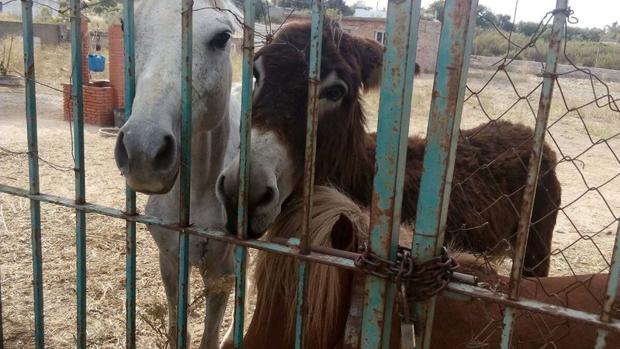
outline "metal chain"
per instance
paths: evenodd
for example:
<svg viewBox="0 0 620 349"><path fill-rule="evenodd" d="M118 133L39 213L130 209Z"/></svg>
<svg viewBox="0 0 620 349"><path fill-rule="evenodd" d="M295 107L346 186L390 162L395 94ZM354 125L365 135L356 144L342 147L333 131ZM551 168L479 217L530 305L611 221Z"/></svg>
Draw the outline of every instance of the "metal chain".
<svg viewBox="0 0 620 349"><path fill-rule="evenodd" d="M437 294L446 287L458 265L454 259L448 255L446 248L442 248L440 255L425 261L421 262L412 256L411 249L399 246L397 253L396 261L394 261L378 256L371 251L366 243L363 243L360 248L360 255L355 261L355 265L368 273L381 278L387 279L397 284L399 290L404 287L407 302L418 302L429 298Z"/></svg>

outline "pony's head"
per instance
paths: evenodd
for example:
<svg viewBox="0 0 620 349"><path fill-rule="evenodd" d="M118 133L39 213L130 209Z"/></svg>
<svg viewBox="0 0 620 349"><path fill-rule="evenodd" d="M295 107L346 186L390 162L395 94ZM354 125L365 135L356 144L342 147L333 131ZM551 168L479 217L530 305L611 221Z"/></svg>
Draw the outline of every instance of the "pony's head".
<svg viewBox="0 0 620 349"><path fill-rule="evenodd" d="M181 84L183 59L181 47L181 10L179 1L156 0L140 2L136 7L135 26L136 58L136 92L130 119L120 130L115 150L116 164L126 179L128 185L137 191L151 194L168 192L174 184L180 164ZM238 12L229 0L208 1L198 0L194 3L193 24L193 48L192 117L193 137L204 137L204 133L217 127L228 114L228 104L231 85L230 38L238 25L235 16Z"/></svg>
<svg viewBox="0 0 620 349"><path fill-rule="evenodd" d="M260 237L279 214L283 203L294 192L302 178L304 157L306 121L308 102L308 67L310 40L310 22L293 22L282 28L277 34L271 44L260 49L256 54L254 65L255 86L253 96L252 124L251 169L249 199L249 219L248 236ZM338 162L342 163L343 159L356 157L348 151L352 143L360 144L360 138L365 136L365 121L360 102L362 90L375 87L379 84L384 47L376 41L354 36L342 30L337 23L326 19L324 24L321 63L321 76L318 88L318 109L317 178L329 177L330 171L337 171ZM227 209L229 231L236 231L236 213L239 161L238 156L221 174L217 184L218 197Z"/></svg>
<svg viewBox="0 0 620 349"><path fill-rule="evenodd" d="M287 348L293 346L296 301L297 265L295 258L259 251L256 260L255 282L257 289L257 305L246 338L248 347L253 347L254 342L259 348L262 340L268 340L272 348ZM304 323L306 340L305 347L312 348L333 348L343 334L348 312L352 272L334 267L313 263L309 267L309 291L307 301L308 313L312 315L312 320ZM357 248L357 242L366 237L369 220L368 214L346 196L332 188L316 185L313 200L312 220L309 231L311 245L335 248L354 252ZM286 238L293 237L300 231L303 217L301 200L293 200L286 208L270 228L266 236L268 240L275 237ZM270 333L271 328L280 333Z"/></svg>

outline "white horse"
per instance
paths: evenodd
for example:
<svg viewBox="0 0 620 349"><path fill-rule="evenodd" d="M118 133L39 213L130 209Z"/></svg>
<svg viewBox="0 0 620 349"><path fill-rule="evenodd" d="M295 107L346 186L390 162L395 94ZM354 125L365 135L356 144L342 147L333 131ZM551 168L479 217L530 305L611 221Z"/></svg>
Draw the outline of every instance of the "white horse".
<svg viewBox="0 0 620 349"><path fill-rule="evenodd" d="M131 118L121 129L117 139L115 159L129 186L135 190L150 195L146 207L146 214L172 221L178 220L179 206L179 181L177 177L180 165L181 81L182 54L181 49L181 0L146 0L137 3L135 13L136 70L136 91ZM193 65L191 203L190 221L194 226L224 229L224 214L215 194L215 183L218 175L237 151L239 142L238 126L240 110L237 96L231 96L231 69L230 54L232 33L240 27L236 20L241 17L230 0L217 0L217 4L207 0L195 0L194 9L208 7L193 14ZM171 347L176 347L176 331L178 264L178 233L158 226L148 226L158 246L160 267L168 304L168 328ZM224 243L190 236L189 260L191 265L199 267L205 285L218 283L233 272L232 247ZM225 292L206 294L206 313L201 348L215 348L218 344L218 334L232 284L216 288Z"/></svg>

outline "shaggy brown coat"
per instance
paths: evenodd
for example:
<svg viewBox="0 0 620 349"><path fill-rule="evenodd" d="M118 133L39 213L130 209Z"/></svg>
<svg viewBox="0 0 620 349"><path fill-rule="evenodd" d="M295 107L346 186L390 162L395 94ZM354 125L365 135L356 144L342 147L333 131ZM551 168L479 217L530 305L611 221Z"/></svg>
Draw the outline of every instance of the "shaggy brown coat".
<svg viewBox="0 0 620 349"><path fill-rule="evenodd" d="M514 241L530 155L534 142L534 134L532 128L503 121L493 121L473 129L462 131L457 150L452 192L448 214L446 242L463 249L495 256L510 254ZM316 163L316 184L328 184L336 186L366 207L370 206L375 164L376 134L366 132L366 118L362 107L361 90L378 86L381 69L383 47L376 41L353 36L343 31L335 24L326 20L323 37L322 60L322 77L334 72L349 87L337 110L319 115ZM307 73L310 26L308 22L294 22L281 29L271 44L259 49L255 59L262 58L264 76L260 92L254 95L252 128L274 131L285 145L295 167L295 179L301 184L303 169L308 77ZM557 160L553 151L545 144L541 166L541 176L536 192L529 238L526 251L524 275L543 276L548 275L551 240L561 198L561 188L554 169ZM405 182L401 217L404 222L411 222L415 219L426 139L411 136L408 143Z"/></svg>

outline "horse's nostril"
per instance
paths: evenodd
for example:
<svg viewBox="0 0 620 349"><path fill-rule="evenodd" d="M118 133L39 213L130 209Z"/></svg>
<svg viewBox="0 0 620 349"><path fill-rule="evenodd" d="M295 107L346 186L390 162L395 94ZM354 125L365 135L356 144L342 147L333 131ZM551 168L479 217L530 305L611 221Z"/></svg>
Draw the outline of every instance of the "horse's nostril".
<svg viewBox="0 0 620 349"><path fill-rule="evenodd" d="M126 147L124 143L124 132L120 131L117 137L115 148L115 158L118 168L122 170L127 168L128 164L128 155Z"/></svg>
<svg viewBox="0 0 620 349"><path fill-rule="evenodd" d="M174 160L174 153L175 145L174 138L170 135L165 135L163 141L153 160L153 170L165 170L169 169Z"/></svg>
<svg viewBox="0 0 620 349"><path fill-rule="evenodd" d="M256 207L265 206L269 204L274 200L275 196L275 190L271 187L267 187L264 193L263 194L255 204Z"/></svg>

